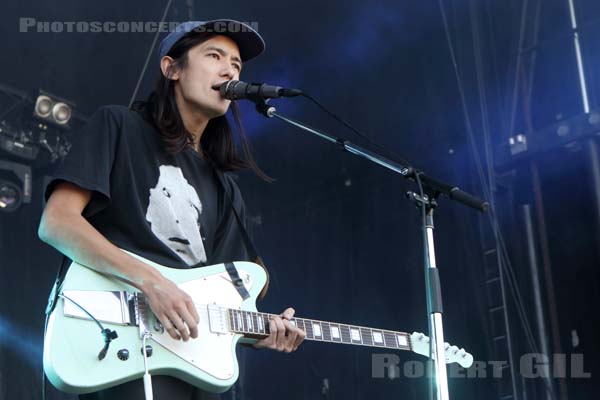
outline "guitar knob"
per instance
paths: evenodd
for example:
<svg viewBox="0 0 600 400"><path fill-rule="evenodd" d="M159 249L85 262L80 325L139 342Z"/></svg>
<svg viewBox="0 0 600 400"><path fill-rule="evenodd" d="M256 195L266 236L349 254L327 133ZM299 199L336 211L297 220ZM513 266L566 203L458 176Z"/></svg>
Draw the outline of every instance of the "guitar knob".
<svg viewBox="0 0 600 400"><path fill-rule="evenodd" d="M146 355L147 357L151 357L153 353L153 349L151 345L146 345ZM144 354L143 347L142 349L141 347L140 351L143 356Z"/></svg>
<svg viewBox="0 0 600 400"><path fill-rule="evenodd" d="M129 351L126 349L122 349L117 352L117 356L121 361L125 361L128 360L129 356Z"/></svg>

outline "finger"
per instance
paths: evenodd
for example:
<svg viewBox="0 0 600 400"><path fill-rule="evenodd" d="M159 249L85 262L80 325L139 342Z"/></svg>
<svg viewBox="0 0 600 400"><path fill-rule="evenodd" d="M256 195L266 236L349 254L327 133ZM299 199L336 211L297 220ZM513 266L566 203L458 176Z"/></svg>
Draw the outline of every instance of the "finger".
<svg viewBox="0 0 600 400"><path fill-rule="evenodd" d="M287 353L292 352L295 348L295 344L298 334L298 332L296 328L287 320L283 320L283 323L286 329L287 334L285 337L285 352Z"/></svg>
<svg viewBox="0 0 600 400"><path fill-rule="evenodd" d="M198 328L197 326L198 324L196 320L190 313L187 309L183 309L180 313L181 316L186 325L189 330L189 334L192 338L196 338L198 335Z"/></svg>
<svg viewBox="0 0 600 400"><path fill-rule="evenodd" d="M197 325L200 321L200 318L195 305L191 297L189 295L186 300L186 304L187 308L191 315L194 319Z"/></svg>
<svg viewBox="0 0 600 400"><path fill-rule="evenodd" d="M296 339L294 345L294 351L297 350L297 349L301 343L302 343L306 336L306 333L302 330L298 328L298 334L296 337Z"/></svg>
<svg viewBox="0 0 600 400"><path fill-rule="evenodd" d="M290 320L292 319L295 313L295 310L292 308L287 308L281 315L281 317L285 319Z"/></svg>
<svg viewBox="0 0 600 400"><path fill-rule="evenodd" d="M286 330L281 318L278 316L273 316L273 320L277 327L277 334L275 339L276 349L279 351L284 351L285 349L285 343L286 335L285 337Z"/></svg>
<svg viewBox="0 0 600 400"><path fill-rule="evenodd" d="M253 347L258 348L263 348L268 347L267 340L266 338L264 339L259 340L253 344Z"/></svg>
<svg viewBox="0 0 600 400"><path fill-rule="evenodd" d="M167 317L163 316L163 317L159 319L164 328L169 334L173 339L177 340L181 339L175 328Z"/></svg>
<svg viewBox="0 0 600 400"><path fill-rule="evenodd" d="M260 346L272 349L276 349L276 342L278 327L277 329L277 324L271 319L269 322L269 334L270 335L260 341L259 340Z"/></svg>
<svg viewBox="0 0 600 400"><path fill-rule="evenodd" d="M175 312L174 312L169 315L169 318L179 334L184 341L187 341L189 338L188 330L184 323L184 322L181 317Z"/></svg>

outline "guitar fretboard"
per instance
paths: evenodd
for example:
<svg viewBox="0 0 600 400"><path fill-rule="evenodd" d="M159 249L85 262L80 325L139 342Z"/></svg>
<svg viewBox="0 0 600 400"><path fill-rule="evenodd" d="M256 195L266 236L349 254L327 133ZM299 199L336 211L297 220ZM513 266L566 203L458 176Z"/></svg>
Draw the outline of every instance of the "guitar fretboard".
<svg viewBox="0 0 600 400"><path fill-rule="evenodd" d="M305 340L309 340L377 347L405 350L411 350L410 335L406 333L371 328L309 319L293 318L290 322L307 333ZM274 314L229 309L228 314L230 329L237 333L256 336L269 336L269 322Z"/></svg>

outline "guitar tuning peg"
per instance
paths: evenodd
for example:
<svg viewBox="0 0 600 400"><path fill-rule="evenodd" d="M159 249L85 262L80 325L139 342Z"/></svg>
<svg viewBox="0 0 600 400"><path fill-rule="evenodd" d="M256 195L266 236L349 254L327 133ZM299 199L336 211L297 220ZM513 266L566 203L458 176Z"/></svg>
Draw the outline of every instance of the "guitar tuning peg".
<svg viewBox="0 0 600 400"><path fill-rule="evenodd" d="M466 353L467 352L463 349L465 348L461 348L458 352L457 355L461 357L465 357Z"/></svg>
<svg viewBox="0 0 600 400"><path fill-rule="evenodd" d="M459 350L460 349L456 346L451 346L449 349L452 353L454 356Z"/></svg>

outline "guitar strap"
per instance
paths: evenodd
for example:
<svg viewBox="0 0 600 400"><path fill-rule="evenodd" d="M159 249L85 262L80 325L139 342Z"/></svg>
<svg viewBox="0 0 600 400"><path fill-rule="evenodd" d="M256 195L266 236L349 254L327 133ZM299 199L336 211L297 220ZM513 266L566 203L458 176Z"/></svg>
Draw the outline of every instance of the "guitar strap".
<svg viewBox="0 0 600 400"><path fill-rule="evenodd" d="M238 272L233 262L229 262L225 263L225 267L235 288L240 296L244 300L249 299L250 295L244 285L243 281Z"/></svg>
<svg viewBox="0 0 600 400"><path fill-rule="evenodd" d="M61 263L57 272L56 278L52 289L49 296L47 306L45 311L46 317L53 311L58 299L58 296L68 267L73 261L67 257L63 255Z"/></svg>

